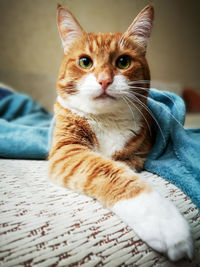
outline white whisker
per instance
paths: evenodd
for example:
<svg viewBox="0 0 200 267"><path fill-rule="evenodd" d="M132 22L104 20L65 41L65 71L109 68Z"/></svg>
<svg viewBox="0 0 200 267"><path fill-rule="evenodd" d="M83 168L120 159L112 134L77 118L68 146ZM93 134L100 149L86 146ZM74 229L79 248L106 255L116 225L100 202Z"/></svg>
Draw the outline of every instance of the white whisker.
<svg viewBox="0 0 200 267"><path fill-rule="evenodd" d="M131 92L131 96L129 95L129 97L133 99L140 105L148 112L155 122L157 126L158 127L163 139L163 140L166 145L166 142L164 134L159 124L159 123L152 112L148 107L148 106L143 103L143 102L138 99L136 95L132 95L134 94ZM129 93L130 95L130 92L128 92Z"/></svg>
<svg viewBox="0 0 200 267"><path fill-rule="evenodd" d="M136 81L132 81L128 82L128 85L137 84L142 84L140 83L145 84L150 84L150 80L134 80Z"/></svg>
<svg viewBox="0 0 200 267"><path fill-rule="evenodd" d="M147 97L141 94L134 92L132 93L134 94L149 100L153 102L165 110L181 127L183 127L181 123L176 119L174 115L170 112L161 104L153 99L149 97Z"/></svg>
<svg viewBox="0 0 200 267"><path fill-rule="evenodd" d="M177 110L178 110L178 108L175 102L172 97L168 96L165 92L161 91L158 92L170 100L174 105ZM137 86L139 87L135 86L131 86L130 88L135 89L141 90L140 89L145 91L149 91L149 89L143 87Z"/></svg>
<svg viewBox="0 0 200 267"><path fill-rule="evenodd" d="M123 96L125 97L128 102L129 100L129 104L130 102L138 111L144 119L146 123L149 130L150 136L152 136L151 128L147 120L142 112L133 101L130 100L128 96Z"/></svg>
<svg viewBox="0 0 200 267"><path fill-rule="evenodd" d="M129 109L131 112L133 118L135 129L136 127L135 117L134 113L131 108L125 97L126 96L122 96L122 98L126 103L128 105Z"/></svg>

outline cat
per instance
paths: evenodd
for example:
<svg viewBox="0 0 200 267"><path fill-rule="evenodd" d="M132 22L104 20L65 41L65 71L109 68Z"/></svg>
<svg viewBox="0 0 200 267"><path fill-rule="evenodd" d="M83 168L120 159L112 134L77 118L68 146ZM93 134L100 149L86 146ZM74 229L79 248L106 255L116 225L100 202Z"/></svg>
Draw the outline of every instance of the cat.
<svg viewBox="0 0 200 267"><path fill-rule="evenodd" d="M142 170L146 158L154 143L152 122L146 105L150 84L150 73L146 57L147 43L151 32L154 15L153 5L149 4L140 12L125 33L86 33L72 14L64 7L58 4L57 23L64 50L64 55L57 82L57 91L58 95L55 107L55 115L56 119L51 148L49 155L49 176L51 180L60 185L95 198L121 218L125 222L138 234L141 239L158 252L166 254L170 260L175 261L185 257L192 259L193 245L189 227L186 221L172 203L167 200L154 190L151 185L141 178L138 171Z"/></svg>

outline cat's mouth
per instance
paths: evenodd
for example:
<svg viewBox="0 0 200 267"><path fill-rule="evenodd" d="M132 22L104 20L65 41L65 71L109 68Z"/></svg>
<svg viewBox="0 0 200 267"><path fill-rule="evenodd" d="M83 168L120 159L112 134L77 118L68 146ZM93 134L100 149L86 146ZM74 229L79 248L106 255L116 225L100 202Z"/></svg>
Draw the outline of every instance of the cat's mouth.
<svg viewBox="0 0 200 267"><path fill-rule="evenodd" d="M116 98L110 95L105 92L100 95L94 98L94 100L98 100L111 99L115 100Z"/></svg>

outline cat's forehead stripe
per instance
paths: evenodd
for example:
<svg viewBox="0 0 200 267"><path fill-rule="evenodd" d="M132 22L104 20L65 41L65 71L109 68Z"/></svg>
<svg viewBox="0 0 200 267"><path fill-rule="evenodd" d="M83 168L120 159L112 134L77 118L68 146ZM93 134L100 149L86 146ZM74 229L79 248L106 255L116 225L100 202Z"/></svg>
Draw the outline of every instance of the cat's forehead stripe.
<svg viewBox="0 0 200 267"><path fill-rule="evenodd" d="M97 44L100 45L101 45L102 41L102 37L100 35L98 36L97 37Z"/></svg>
<svg viewBox="0 0 200 267"><path fill-rule="evenodd" d="M97 40L93 40L92 44L92 48L95 52L98 48Z"/></svg>
<svg viewBox="0 0 200 267"><path fill-rule="evenodd" d="M98 35L89 35L88 38L88 44L92 52L97 52L101 49L112 51L116 51L119 47L118 44L119 38L112 34L100 34Z"/></svg>
<svg viewBox="0 0 200 267"><path fill-rule="evenodd" d="M118 42L117 41L113 39L114 40L111 40L110 46L111 50L115 50L118 46Z"/></svg>

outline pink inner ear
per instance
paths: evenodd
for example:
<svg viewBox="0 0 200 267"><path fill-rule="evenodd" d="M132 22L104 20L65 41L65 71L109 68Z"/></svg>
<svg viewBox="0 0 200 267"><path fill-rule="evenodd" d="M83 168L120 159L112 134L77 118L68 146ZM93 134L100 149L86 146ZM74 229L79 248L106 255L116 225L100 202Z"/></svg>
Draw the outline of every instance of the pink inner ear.
<svg viewBox="0 0 200 267"><path fill-rule="evenodd" d="M70 12L66 9L61 6L58 7L57 16L57 22L60 35L65 52L68 50L72 43L82 35L84 31L83 30L78 22Z"/></svg>
<svg viewBox="0 0 200 267"><path fill-rule="evenodd" d="M123 38L128 38L132 37L134 40L136 42L141 46L145 48L146 48L148 40L150 36L152 28L154 16L154 9L152 5L149 5L143 9L137 16L134 20L133 22L123 36Z"/></svg>

